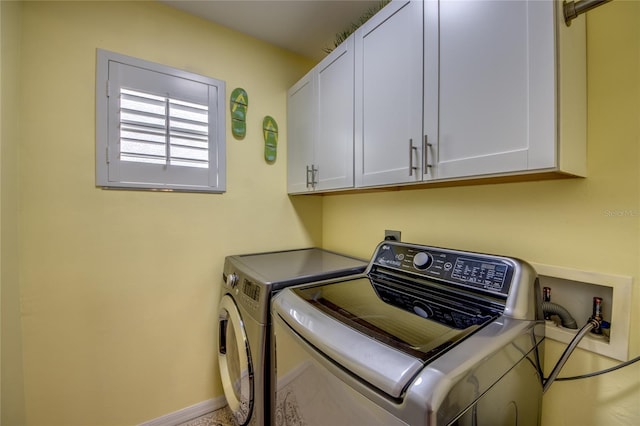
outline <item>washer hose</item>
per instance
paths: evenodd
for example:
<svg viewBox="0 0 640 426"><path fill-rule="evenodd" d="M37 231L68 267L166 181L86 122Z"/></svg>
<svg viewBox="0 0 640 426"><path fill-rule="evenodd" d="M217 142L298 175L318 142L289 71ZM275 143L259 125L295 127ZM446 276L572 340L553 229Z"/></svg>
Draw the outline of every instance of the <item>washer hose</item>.
<svg viewBox="0 0 640 426"><path fill-rule="evenodd" d="M553 383L569 357L582 339L591 329L600 327L600 321L593 318L590 318L588 322L579 330L574 338L573 338L556 364L548 378L545 382L543 388L543 393L545 393L551 385Z"/></svg>
<svg viewBox="0 0 640 426"><path fill-rule="evenodd" d="M554 314L559 316L563 327L571 329L579 329L575 320L571 315L563 306L551 302L543 301L542 304L542 308L544 313Z"/></svg>

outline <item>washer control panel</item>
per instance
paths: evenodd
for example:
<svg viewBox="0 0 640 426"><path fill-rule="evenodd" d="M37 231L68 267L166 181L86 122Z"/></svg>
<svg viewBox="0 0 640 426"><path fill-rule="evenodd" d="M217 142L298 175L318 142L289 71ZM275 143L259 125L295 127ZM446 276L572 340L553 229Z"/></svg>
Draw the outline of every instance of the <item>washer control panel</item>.
<svg viewBox="0 0 640 426"><path fill-rule="evenodd" d="M448 282L460 286L504 296L508 295L510 287L515 271L516 265L509 259L496 256L415 245L394 242L380 244L373 258L372 265L396 270L427 279L435 279Z"/></svg>

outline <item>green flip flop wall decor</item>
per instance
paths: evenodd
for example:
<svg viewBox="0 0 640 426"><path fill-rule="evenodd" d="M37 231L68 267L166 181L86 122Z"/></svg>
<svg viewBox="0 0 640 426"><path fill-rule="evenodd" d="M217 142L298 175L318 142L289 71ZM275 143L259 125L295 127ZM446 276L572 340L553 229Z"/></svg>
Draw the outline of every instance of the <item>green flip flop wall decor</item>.
<svg viewBox="0 0 640 426"><path fill-rule="evenodd" d="M248 105L248 96L246 91L240 87L233 90L230 99L231 118L232 134L237 139L243 139L246 134L246 120Z"/></svg>
<svg viewBox="0 0 640 426"><path fill-rule="evenodd" d="M265 116L263 120L263 133L265 144L265 148L264 152L265 160L269 163L274 163L276 159L277 155L278 131L278 127L277 123L273 117L269 116Z"/></svg>

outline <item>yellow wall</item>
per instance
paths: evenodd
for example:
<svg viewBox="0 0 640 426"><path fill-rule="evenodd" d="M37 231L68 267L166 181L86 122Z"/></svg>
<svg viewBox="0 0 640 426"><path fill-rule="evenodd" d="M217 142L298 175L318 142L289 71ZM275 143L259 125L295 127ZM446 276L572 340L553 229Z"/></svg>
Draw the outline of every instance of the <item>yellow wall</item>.
<svg viewBox="0 0 640 426"><path fill-rule="evenodd" d="M153 2L27 2L9 7L2 1L1 217L2 327L2 424L20 424L25 414L27 425L121 425L142 422L222 394L214 355L215 315L223 259L226 254L323 244L327 248L369 258L384 229L402 229L403 240L518 256L530 261L634 276L633 306L640 306L640 176L640 134L639 1L616 1L588 13L589 95L589 178L583 179L318 197L286 197L286 91L312 64L275 48ZM222 195L105 191L94 187L95 51L98 47L226 80L228 92L241 85L250 97L248 137L238 142L227 132L228 193ZM544 425L634 425L640 423L640 364L587 382L555 383L544 400ZM271 167L263 161L260 122L267 113L278 120L282 135L278 161ZM614 361L578 350L565 368L567 375L612 366ZM632 314L631 356L640 353L640 310ZM564 347L552 342L547 345L546 368L550 368ZM24 361L24 379L7 371ZM5 344L8 338L23 341L23 349ZM18 289L21 297L22 325L17 314ZM7 30L20 41L7 46Z"/></svg>
<svg viewBox="0 0 640 426"><path fill-rule="evenodd" d="M382 237L384 228L402 230L402 240L414 242L510 255L534 262L630 276L634 278L630 355L637 356L640 352L640 215L640 23L640 1L614 1L590 12L587 17L588 45L588 179L582 179L432 189L366 194L325 196L323 204L323 245L328 248L367 258ZM543 426L640 425L640 363L623 370L603 376L578 382L556 382L544 397ZM577 350L561 374L580 374L615 365L615 361ZM551 341L547 344L546 369L551 369L565 347Z"/></svg>
<svg viewBox="0 0 640 426"><path fill-rule="evenodd" d="M1 32L0 69L0 288L1 338L0 393L1 397L0 412L0 425L23 425L25 420L22 357L22 341L19 297L18 244L18 202L19 198L18 179L19 114L16 107L19 97L16 83L19 73L20 3L2 1L0 5Z"/></svg>
<svg viewBox="0 0 640 426"><path fill-rule="evenodd" d="M20 210L20 265L26 416L28 425L122 425L142 422L221 395L214 344L216 312L224 255L321 244L321 199L312 197L291 202L286 194L286 90L313 64L274 47L154 2L28 2L22 4L20 107L22 122L19 152ZM235 87L245 87L250 98L247 137L241 141L234 140L227 122L227 193L221 195L102 190L95 187L95 77L96 47L226 80L228 96ZM273 166L264 162L261 126L263 116L272 115L281 125L279 158Z"/></svg>

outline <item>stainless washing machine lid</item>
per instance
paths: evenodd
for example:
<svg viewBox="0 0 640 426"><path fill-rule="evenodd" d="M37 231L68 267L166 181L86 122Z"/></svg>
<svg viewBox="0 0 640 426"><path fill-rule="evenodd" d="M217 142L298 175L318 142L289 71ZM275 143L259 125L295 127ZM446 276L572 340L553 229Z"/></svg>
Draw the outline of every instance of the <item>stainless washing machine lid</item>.
<svg viewBox="0 0 640 426"><path fill-rule="evenodd" d="M348 279L324 284L311 284L284 290L274 300L274 312L304 339L336 363L394 398L399 398L409 383L424 366L437 358L496 318L498 312L488 312L474 316L472 320L449 324L422 317L397 307L381 299L369 277ZM446 311L468 317L474 313Z"/></svg>
<svg viewBox="0 0 640 426"><path fill-rule="evenodd" d="M368 263L362 260L317 248L306 248L302 249L231 256L227 260L231 262L238 268L264 284L271 285L273 291L296 284L300 284L360 273L364 271Z"/></svg>

